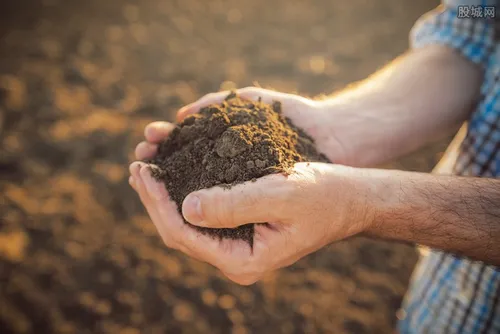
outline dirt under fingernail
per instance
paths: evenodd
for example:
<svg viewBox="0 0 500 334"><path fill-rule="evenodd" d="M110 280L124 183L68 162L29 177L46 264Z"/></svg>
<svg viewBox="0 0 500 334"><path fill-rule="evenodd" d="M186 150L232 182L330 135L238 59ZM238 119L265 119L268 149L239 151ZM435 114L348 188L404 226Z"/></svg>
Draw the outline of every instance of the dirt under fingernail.
<svg viewBox="0 0 500 334"><path fill-rule="evenodd" d="M159 167L152 170L153 177L164 182L168 192L177 205L180 212L184 198L190 193L194 191L215 186L228 187L275 173L289 174L295 162L314 161L328 162L327 157L318 152L312 139L305 132L293 125L291 121L282 115L280 102L276 101L272 105L240 98L235 93L231 93L222 104L209 106L201 109L199 113L189 116L178 124L166 140L159 145L157 155L148 162ZM253 245L254 224L248 224L234 229L225 228L213 229L191 226L205 234L220 238L241 239Z"/></svg>

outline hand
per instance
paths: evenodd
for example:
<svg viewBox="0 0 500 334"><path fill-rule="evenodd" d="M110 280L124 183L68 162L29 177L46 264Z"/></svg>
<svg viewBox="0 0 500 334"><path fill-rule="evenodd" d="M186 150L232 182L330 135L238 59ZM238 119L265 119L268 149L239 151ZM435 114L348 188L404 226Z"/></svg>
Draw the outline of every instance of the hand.
<svg viewBox="0 0 500 334"><path fill-rule="evenodd" d="M192 256L215 265L234 281L244 284L252 283L268 271L291 264L300 258L332 241L359 232L360 226L340 222L339 212L343 211L342 217L348 217L345 205L333 205L335 196L341 193L338 186L328 188L324 181L319 182L319 178L324 179L326 172L335 167L322 164L297 164L296 173L287 177L280 175L268 176L252 183L236 186L232 191L221 193L220 196L225 196L241 189L240 195L232 197L225 204L232 204L222 208L216 205L209 207L203 222L196 222L188 201L192 196L187 196L183 209L184 218L195 225L206 224L207 227L221 227L228 223L231 228L243 223L235 218L230 221L224 220L221 211L230 216L234 212L252 211L252 214L246 215L247 222L273 222L268 226L256 226L256 231L253 250L243 241L226 240L218 241L200 234L182 222L174 203L170 201L164 186L151 179L147 164L136 162L131 165L131 184L138 193L150 216L167 246L178 249ZM333 152L342 152L340 147L332 134L330 116L321 109L319 103L299 96L275 92L258 88L247 88L236 91L241 97L256 100L260 97L265 102L270 103L274 100L281 100L283 113L315 139L319 150L326 154L332 161L341 160L341 153L334 156ZM145 128L146 141L139 144L136 149L136 157L140 160L151 158L156 152L158 143L165 139L175 126L165 122L153 122ZM205 96L196 102L181 109L178 114L178 121L208 105L222 102L229 92L221 92ZM212 188L202 203L213 200L212 196L219 196L220 188ZM266 205L257 202L256 193L262 194L262 199L274 200L275 205ZM330 189L335 191L334 197L325 194ZM254 208L245 207L246 200L253 204ZM337 227L337 231L329 231L332 224ZM271 257L264 255L269 252L277 253ZM319 216L319 211L328 214Z"/></svg>
<svg viewBox="0 0 500 334"><path fill-rule="evenodd" d="M297 163L289 176L278 174L269 175L252 182L243 183L228 190L217 187L197 191L188 195L183 202L182 211L184 218L194 225L212 228L231 228L254 222L269 222L269 225L256 225L252 248L246 242L237 240L219 240L201 234L184 223L177 210L175 203L171 201L163 184L155 181L150 175L150 166L143 163L136 162L131 165L132 185L138 193L150 216L167 246L180 250L193 257L211 264L218 268L230 279L240 284L252 284L271 271L290 265L305 256L332 242L367 230L370 226L371 213L368 206L366 183L359 171L353 168L320 163Z"/></svg>

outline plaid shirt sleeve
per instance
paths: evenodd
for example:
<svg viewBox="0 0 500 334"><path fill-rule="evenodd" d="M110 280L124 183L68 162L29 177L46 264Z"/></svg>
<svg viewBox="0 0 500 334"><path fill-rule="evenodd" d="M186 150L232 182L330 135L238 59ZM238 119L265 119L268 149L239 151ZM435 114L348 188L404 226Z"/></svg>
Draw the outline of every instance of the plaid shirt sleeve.
<svg viewBox="0 0 500 334"><path fill-rule="evenodd" d="M484 16L484 10L488 8L496 10L500 1L459 1L447 0L442 2L441 6L421 17L414 26L410 34L410 43L412 48L419 48L433 44L438 44L447 46L456 50L472 62L485 67L494 49L495 41L495 24L494 19ZM479 8L478 12L471 12L475 9Z"/></svg>
<svg viewBox="0 0 500 334"><path fill-rule="evenodd" d="M461 134L457 144L458 152L452 156L452 174L471 177L481 177L500 178L500 43L495 38L495 26L500 26L500 20L495 21L481 16L479 12L469 12L474 8L484 8L491 5L494 11L500 9L500 1L458 1L446 0L441 6L421 18L415 25L410 36L413 49L435 44L444 45L452 48L474 63L484 67L484 78L481 88L481 96L467 123L466 132ZM465 333L500 334L500 268L439 251L431 249L421 258L412 278L401 312L398 330L400 334L446 333L452 334Z"/></svg>

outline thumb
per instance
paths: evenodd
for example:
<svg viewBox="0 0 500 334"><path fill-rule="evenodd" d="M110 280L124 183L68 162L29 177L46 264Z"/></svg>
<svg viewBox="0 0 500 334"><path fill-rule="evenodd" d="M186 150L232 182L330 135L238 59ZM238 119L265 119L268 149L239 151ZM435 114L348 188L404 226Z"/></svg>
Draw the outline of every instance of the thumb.
<svg viewBox="0 0 500 334"><path fill-rule="evenodd" d="M293 187L288 186L284 175L275 174L261 178L254 182L250 181L235 186L228 190L221 187L215 187L194 192L190 194L184 199L182 207L182 212L185 219L192 224L203 227L216 228L232 228L250 223L255 223L274 222L279 221L283 218L282 214Z"/></svg>

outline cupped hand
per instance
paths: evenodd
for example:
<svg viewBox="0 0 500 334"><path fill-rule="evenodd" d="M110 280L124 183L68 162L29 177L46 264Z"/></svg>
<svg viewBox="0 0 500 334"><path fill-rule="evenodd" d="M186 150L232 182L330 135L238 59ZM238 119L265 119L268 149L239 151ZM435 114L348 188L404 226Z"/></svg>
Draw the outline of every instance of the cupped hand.
<svg viewBox="0 0 500 334"><path fill-rule="evenodd" d="M231 240L219 240L202 234L184 223L175 203L171 200L163 184L155 181L150 174L150 168L156 168L139 161L130 165L130 183L139 196L166 245L219 268L228 277L239 284L251 284L270 271L289 265L330 242L350 236L363 230L365 226L353 219L364 212L364 207L353 214L348 211L358 202L358 198L345 196L355 178L348 178L352 173L350 168L317 163L296 163L293 173L287 176L277 174L266 176L256 181L238 185L227 191L217 187L192 193L184 200L182 211L184 218L192 224L209 228L234 227L249 223L268 222L268 225L256 225L252 248L245 241ZM251 87L238 90L240 97L271 103L275 100L281 101L283 113L315 139L318 149L334 161L341 156L341 149L331 132L329 115L325 113L317 102L299 96ZM145 140L136 147L136 159L141 160L152 158L156 152L159 143L165 139L175 126L166 122L153 122L145 128ZM180 110L177 116L178 122L208 105L222 102L229 92L220 92L208 95Z"/></svg>
<svg viewBox="0 0 500 334"><path fill-rule="evenodd" d="M218 268L230 279L240 284L252 284L268 273L291 264L331 242L362 232L369 227L366 218L369 214L366 203L362 203L365 197L362 179L353 168L321 163L297 163L290 175L273 174L261 178L254 182L248 182L237 185L228 190L217 187L196 191L186 197L182 206L182 214L187 221L194 225L211 228L232 228L250 223L261 222L269 222L265 225L255 225L255 232L252 246L241 240L221 240L201 234L183 221L163 184L156 181L150 176L150 169L154 167L138 162L131 164L132 185L139 195L159 233L167 246L177 249L199 260L207 262Z"/></svg>

